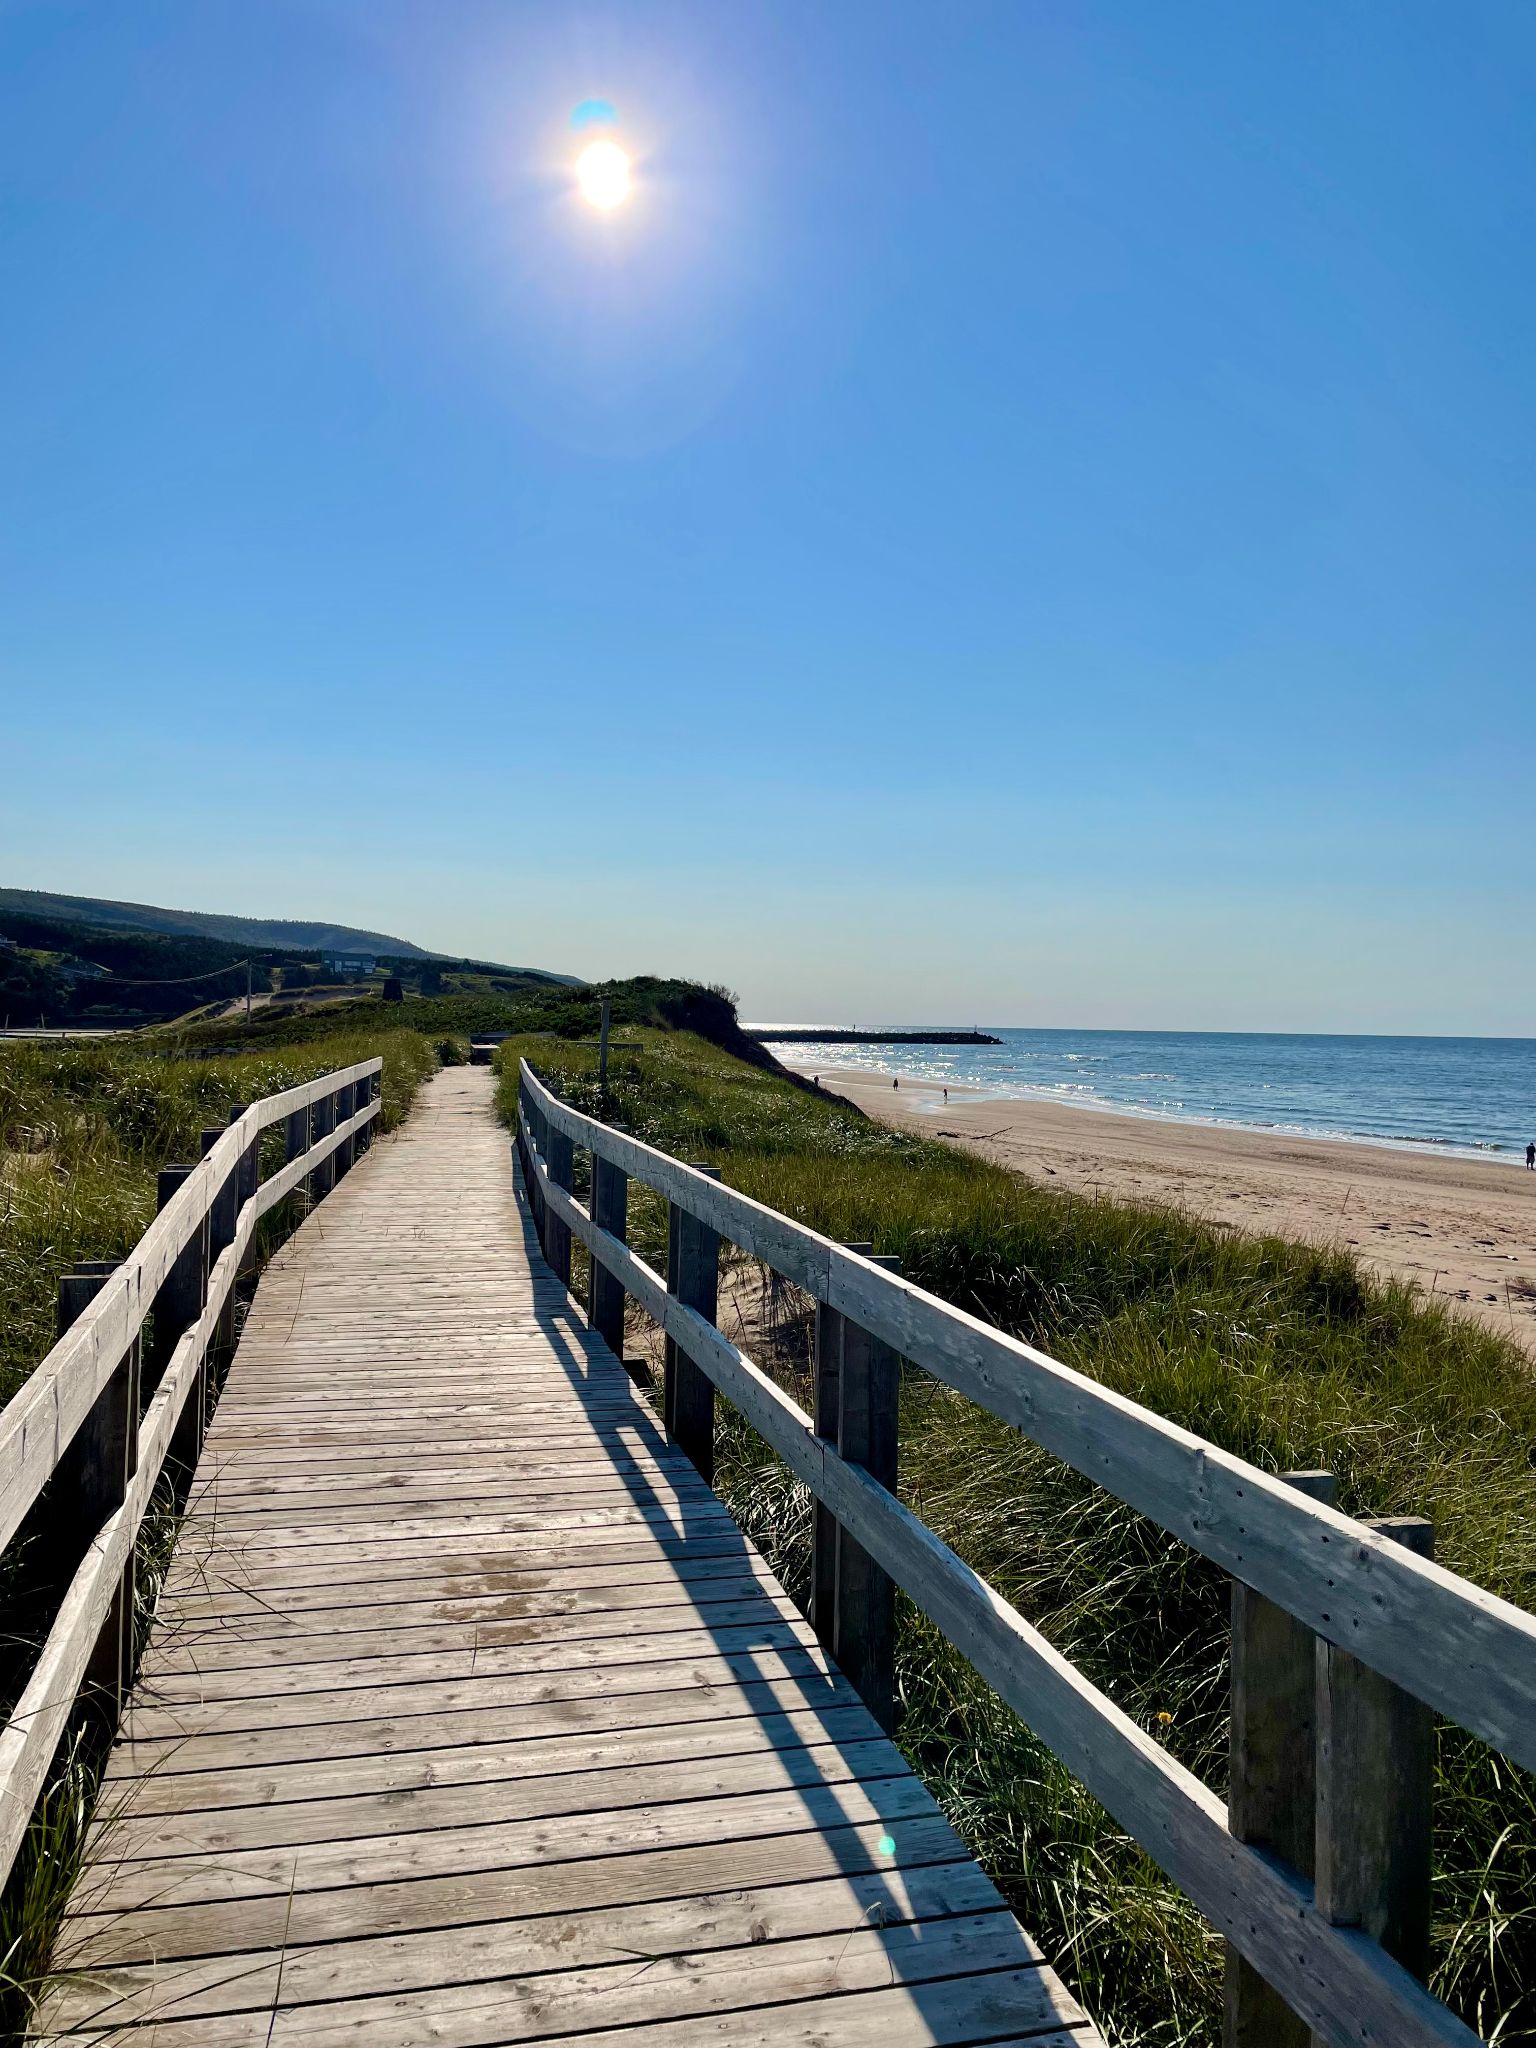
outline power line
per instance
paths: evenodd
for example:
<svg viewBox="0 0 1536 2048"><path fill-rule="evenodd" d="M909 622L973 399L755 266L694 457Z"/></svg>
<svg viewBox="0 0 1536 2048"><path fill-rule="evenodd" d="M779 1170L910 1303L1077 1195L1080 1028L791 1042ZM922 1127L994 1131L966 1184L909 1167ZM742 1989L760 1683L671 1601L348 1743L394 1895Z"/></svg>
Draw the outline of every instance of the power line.
<svg viewBox="0 0 1536 2048"><path fill-rule="evenodd" d="M149 979L128 975L108 974L104 977L120 985L142 988L165 987L189 985L235 972L242 967L249 971L254 963L248 958L196 975L158 979Z"/></svg>

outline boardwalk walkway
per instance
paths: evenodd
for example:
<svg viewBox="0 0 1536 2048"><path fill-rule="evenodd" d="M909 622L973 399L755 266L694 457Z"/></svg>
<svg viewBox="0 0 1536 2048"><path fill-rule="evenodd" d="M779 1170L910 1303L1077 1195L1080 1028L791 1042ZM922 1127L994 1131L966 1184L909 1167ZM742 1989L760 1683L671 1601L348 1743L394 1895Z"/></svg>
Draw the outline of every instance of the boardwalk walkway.
<svg viewBox="0 0 1536 2048"><path fill-rule="evenodd" d="M194 1495L58 1955L64 1976L38 2036L208 2048L235 2043L360 2048L566 2040L593 2048L1030 2042L1033 2048L1090 2048L1096 2037L716 1499L666 1442L618 1363L572 1311L529 1234L484 1069L442 1073L399 1135L376 1146L273 1262L260 1287L202 1458Z"/></svg>

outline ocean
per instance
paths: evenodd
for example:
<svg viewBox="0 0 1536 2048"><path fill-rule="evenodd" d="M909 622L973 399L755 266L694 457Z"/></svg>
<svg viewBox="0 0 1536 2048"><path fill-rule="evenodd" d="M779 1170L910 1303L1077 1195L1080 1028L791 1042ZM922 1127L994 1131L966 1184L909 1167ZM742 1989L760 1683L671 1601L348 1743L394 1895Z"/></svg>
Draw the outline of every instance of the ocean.
<svg viewBox="0 0 1536 2048"><path fill-rule="evenodd" d="M798 1069L829 1074L850 1066L927 1082L964 1085L996 1098L1030 1098L1170 1120L1247 1127L1309 1137L1344 1138L1524 1163L1524 1145L1536 1136L1536 1040L1228 1033L1033 1030L980 1026L1002 1039L1000 1046L797 1045L774 1048ZM771 1027L758 1027L772 1046Z"/></svg>

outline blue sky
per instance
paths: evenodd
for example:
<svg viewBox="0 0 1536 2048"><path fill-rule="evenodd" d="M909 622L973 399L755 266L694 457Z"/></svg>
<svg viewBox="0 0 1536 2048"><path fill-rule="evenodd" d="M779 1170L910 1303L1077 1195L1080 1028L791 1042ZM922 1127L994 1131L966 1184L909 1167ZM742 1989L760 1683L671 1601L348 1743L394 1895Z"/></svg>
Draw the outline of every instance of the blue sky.
<svg viewBox="0 0 1536 2048"><path fill-rule="evenodd" d="M199 907L346 918L439 946L595 975L654 969L730 982L757 1018L1529 1032L1535 999L1536 277L1536 17L1525 4L978 4L632 4L0 0L0 880ZM637 167L631 205L600 216L574 195L572 108L609 98Z"/></svg>

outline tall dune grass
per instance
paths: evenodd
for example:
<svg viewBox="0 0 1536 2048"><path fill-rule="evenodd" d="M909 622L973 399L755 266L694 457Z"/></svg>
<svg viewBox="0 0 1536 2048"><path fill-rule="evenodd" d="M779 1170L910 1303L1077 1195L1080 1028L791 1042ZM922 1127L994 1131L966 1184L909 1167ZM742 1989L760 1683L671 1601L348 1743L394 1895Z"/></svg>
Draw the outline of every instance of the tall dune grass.
<svg viewBox="0 0 1536 2048"><path fill-rule="evenodd" d="M1527 1607L1536 1606L1536 1379L1514 1346L1405 1288L1369 1279L1347 1252L1246 1235L1167 1208L1081 1200L949 1147L887 1128L684 1035L640 1033L644 1047L615 1069L604 1113L587 1049L536 1038L503 1048L502 1108L511 1115L520 1050L571 1101L684 1158L717 1164L728 1183L840 1240L869 1239L919 1283L1268 1470L1323 1466L1337 1472L1346 1512L1428 1514L1436 1523L1438 1556L1453 1569ZM1216 1789L1225 1790L1228 1584L1214 1566L950 1390L911 1370L902 1389L901 1493L921 1516L1099 1685ZM1220 1945L1183 1897L923 1618L904 1606L899 1639L900 1739L908 1756L1117 2048L1211 2047L1219 2038ZM1484 2037L1505 2044L1536 2042L1536 1782L1456 1728L1439 1730L1434 1893L1435 1989ZM808 1576L810 1515L807 1494L737 1417L722 1421L717 1485L793 1591ZM659 1201L639 1195L632 1204L636 1246L660 1264L665 1230ZM781 1372L804 1405L804 1369Z"/></svg>

